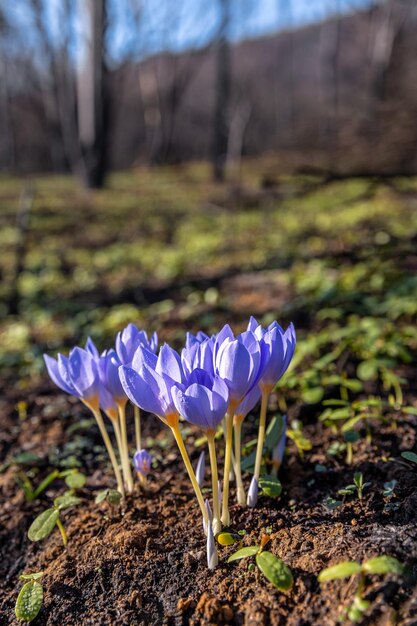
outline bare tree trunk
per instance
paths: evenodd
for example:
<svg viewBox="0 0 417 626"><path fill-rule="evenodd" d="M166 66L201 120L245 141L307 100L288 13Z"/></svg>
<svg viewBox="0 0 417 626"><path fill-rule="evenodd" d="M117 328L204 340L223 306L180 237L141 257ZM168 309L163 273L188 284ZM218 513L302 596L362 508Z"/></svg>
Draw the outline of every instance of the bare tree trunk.
<svg viewBox="0 0 417 626"><path fill-rule="evenodd" d="M3 137L2 150L0 157L0 165L11 170L15 170L16 162L14 128L12 116L10 111L9 94L9 86L8 65L7 58L3 57L0 68L0 112L1 110L0 118L1 122L0 131L0 136Z"/></svg>
<svg viewBox="0 0 417 626"><path fill-rule="evenodd" d="M221 12L221 22L218 34L217 45L217 73L216 102L214 122L213 167L213 172L215 180L220 181L224 181L228 138L228 111L231 87L231 62L230 45L228 39L230 20L230 0L220 0Z"/></svg>
<svg viewBox="0 0 417 626"><path fill-rule="evenodd" d="M106 0L79 0L79 9L86 7L88 14L88 33L84 46L84 57L81 61L77 74L77 91L79 130L79 136L82 156L80 166L82 178L87 188L99 188L103 186L107 167L107 125L108 101L106 67L104 56L104 43L106 27Z"/></svg>

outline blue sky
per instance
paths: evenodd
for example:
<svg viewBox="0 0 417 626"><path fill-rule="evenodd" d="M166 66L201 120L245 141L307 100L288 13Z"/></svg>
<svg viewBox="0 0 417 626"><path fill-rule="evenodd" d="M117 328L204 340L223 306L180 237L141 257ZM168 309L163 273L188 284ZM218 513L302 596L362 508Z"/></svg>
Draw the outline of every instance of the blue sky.
<svg viewBox="0 0 417 626"><path fill-rule="evenodd" d="M111 26L109 34L110 55L116 63L133 54L139 58L164 50L180 51L192 47L201 47L208 43L218 27L220 14L219 10L220 0L109 0L109 10ZM230 37L234 41L258 36L319 21L337 12L349 12L372 4L374 0L231 0L232 15ZM25 34L26 41L36 43L36 39L32 16L25 0L9 4L7 10ZM43 0L45 21L56 43L60 42L62 23L62 0ZM138 29L132 27L131 6L141 7L141 16ZM74 15L74 33L85 31L81 12ZM84 0L78 0L78 7L82 6ZM76 35L73 42L75 50L76 44Z"/></svg>

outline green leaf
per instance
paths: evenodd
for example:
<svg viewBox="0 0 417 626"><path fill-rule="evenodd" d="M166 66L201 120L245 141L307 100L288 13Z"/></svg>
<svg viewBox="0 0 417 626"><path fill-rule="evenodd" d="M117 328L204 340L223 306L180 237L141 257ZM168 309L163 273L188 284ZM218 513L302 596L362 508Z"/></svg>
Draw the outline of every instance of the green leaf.
<svg viewBox="0 0 417 626"><path fill-rule="evenodd" d="M282 485L278 478L273 476L267 475L263 476L259 479L259 486L264 494L272 498L276 498L280 496L282 491Z"/></svg>
<svg viewBox="0 0 417 626"><path fill-rule="evenodd" d="M256 555L256 564L265 576L275 587L281 591L286 591L292 588L293 582L293 577L290 569L286 564L271 553L266 551L264 551Z"/></svg>
<svg viewBox="0 0 417 626"><path fill-rule="evenodd" d="M323 398L324 392L323 388L319 387L312 388L306 389L302 392L301 396L303 401L308 404L315 404L319 403L322 398Z"/></svg>
<svg viewBox="0 0 417 626"><path fill-rule="evenodd" d="M258 553L259 549L259 546L249 546L241 549L231 555L227 560L228 563L231 562L245 558L251 556L253 556Z"/></svg>
<svg viewBox="0 0 417 626"><path fill-rule="evenodd" d="M74 489L80 489L85 485L86 481L86 476L83 474L79 472L75 472L75 473L70 474L65 478L65 482L69 488Z"/></svg>
<svg viewBox="0 0 417 626"><path fill-rule="evenodd" d="M43 539L51 533L55 526L59 517L59 512L56 508L51 508L44 511L39 515L35 519L32 523L28 531L28 538L32 541L38 541Z"/></svg>
<svg viewBox="0 0 417 626"><path fill-rule="evenodd" d="M23 580L38 580L43 577L44 573L45 572L39 572L35 573L25 574L20 575L20 577L19 578Z"/></svg>
<svg viewBox="0 0 417 626"><path fill-rule="evenodd" d="M318 576L318 582L324 582L342 578L346 578L361 572L361 566L359 562L346 561L322 570Z"/></svg>
<svg viewBox="0 0 417 626"><path fill-rule="evenodd" d="M68 493L64 493L63 495L58 497L54 499L54 505L60 510L76 506L82 502L81 498Z"/></svg>
<svg viewBox="0 0 417 626"><path fill-rule="evenodd" d="M357 368L357 375L359 379L363 381L367 381L375 378L378 372L378 368L379 366L378 361L374 360L367 360L360 363Z"/></svg>
<svg viewBox="0 0 417 626"><path fill-rule="evenodd" d="M112 489L106 489L99 492L96 496L95 501L97 505L105 501L106 501L112 506L118 506L122 498L122 494L116 490Z"/></svg>
<svg viewBox="0 0 417 626"><path fill-rule="evenodd" d="M273 416L267 428L263 452L263 456L267 452L271 452L277 445L283 433L283 420L282 416ZM241 466L242 470L252 472L253 473L256 455L255 449L251 454L242 459ZM255 439L253 443L257 443Z"/></svg>
<svg viewBox="0 0 417 626"><path fill-rule="evenodd" d="M362 568L365 573L370 574L388 574L386 573L401 574L404 570L404 565L395 558L387 555L376 557L364 562Z"/></svg>
<svg viewBox="0 0 417 626"><path fill-rule="evenodd" d="M16 602L15 608L15 612L17 619L29 622L36 618L42 606L43 598L43 588L41 584L33 580L26 583L21 589Z"/></svg>
<svg viewBox="0 0 417 626"><path fill-rule="evenodd" d="M417 464L417 454L411 451L406 451L401 453L401 456L405 459L412 462Z"/></svg>

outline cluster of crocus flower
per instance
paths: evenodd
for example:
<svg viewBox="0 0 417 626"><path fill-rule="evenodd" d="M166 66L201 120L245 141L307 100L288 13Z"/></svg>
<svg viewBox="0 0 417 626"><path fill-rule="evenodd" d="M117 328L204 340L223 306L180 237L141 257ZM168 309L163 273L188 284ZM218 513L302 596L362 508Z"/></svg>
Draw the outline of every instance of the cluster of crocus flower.
<svg viewBox="0 0 417 626"><path fill-rule="evenodd" d="M272 390L289 366L296 344L295 332L292 323L285 332L278 323L274 322L264 329L252 316L246 331L235 336L229 325L225 325L218 334L210 337L203 333L187 334L186 343L180 354L166 343L157 351L158 340L155 335L149 340L146 334L131 324L117 337L115 350L108 350L100 355L90 339L85 348L74 348L67 359L59 354L57 361L45 355L46 366L53 381L64 390L77 396L93 411L103 435L120 488L120 473L104 434L100 407L112 421L119 449L126 489L131 489L131 470L127 450L125 408L128 398L135 407L157 416L173 433L199 503L205 528L210 527L214 534L230 524L229 505L229 482L232 466L236 477L238 504L252 506L256 504L265 436L268 401ZM201 490L201 462L198 480L191 464L181 433L181 419L201 429L207 438L212 478L212 510L209 515ZM260 399L261 405L254 475L246 498L241 472L241 440L242 422ZM141 481L145 481L150 467L150 459L141 447L138 432L139 417L136 418L137 448L134 464ZM215 436L221 423L224 429L225 447L222 490L218 478L216 443ZM284 438L275 454L275 467L282 460Z"/></svg>
<svg viewBox="0 0 417 626"><path fill-rule="evenodd" d="M133 480L126 431L126 406L128 398L120 382L119 369L122 365L130 365L139 346L143 345L148 351L157 352L158 340L156 333L149 340L146 333L130 323L116 338L114 349L106 350L100 354L93 341L89 337L84 348L76 347L71 350L68 357L59 354L56 360L45 354L44 359L50 376L54 383L64 391L80 399L92 412L97 422L109 456L117 482L117 489L122 495L133 490ZM116 457L113 445L103 419L102 410L113 425L122 468L121 472ZM134 410L135 417L136 449L141 450L140 419L139 408L135 405Z"/></svg>

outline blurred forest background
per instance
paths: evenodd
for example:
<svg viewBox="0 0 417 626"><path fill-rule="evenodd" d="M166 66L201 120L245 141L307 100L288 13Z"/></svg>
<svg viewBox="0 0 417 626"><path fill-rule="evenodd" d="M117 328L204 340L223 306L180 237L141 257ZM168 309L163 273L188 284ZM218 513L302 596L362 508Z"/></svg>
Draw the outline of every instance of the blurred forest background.
<svg viewBox="0 0 417 626"><path fill-rule="evenodd" d="M0 169L12 172L76 172L90 188L102 186L107 170L118 170L141 164L177 164L185 161L211 159L217 180L225 177L225 167L235 176L241 156L255 156L271 152L277 155L281 171L324 172L330 175L411 174L417 169L417 3L413 0L210 0L78 0L21 0L14 2L0 1Z"/></svg>
<svg viewBox="0 0 417 626"><path fill-rule="evenodd" d="M417 313L416 246L417 236L417 2L413 0L89 0L0 0L0 365L12 373L43 373L42 352L69 346L89 335L99 342L110 341L122 326L131 321L159 331L162 339L183 341L185 329L215 332L226 320L239 327L250 314L296 322L299 335L326 328L329 319L358 332L358 319L380 318L381 338L391 331L384 318L411 320Z"/></svg>

